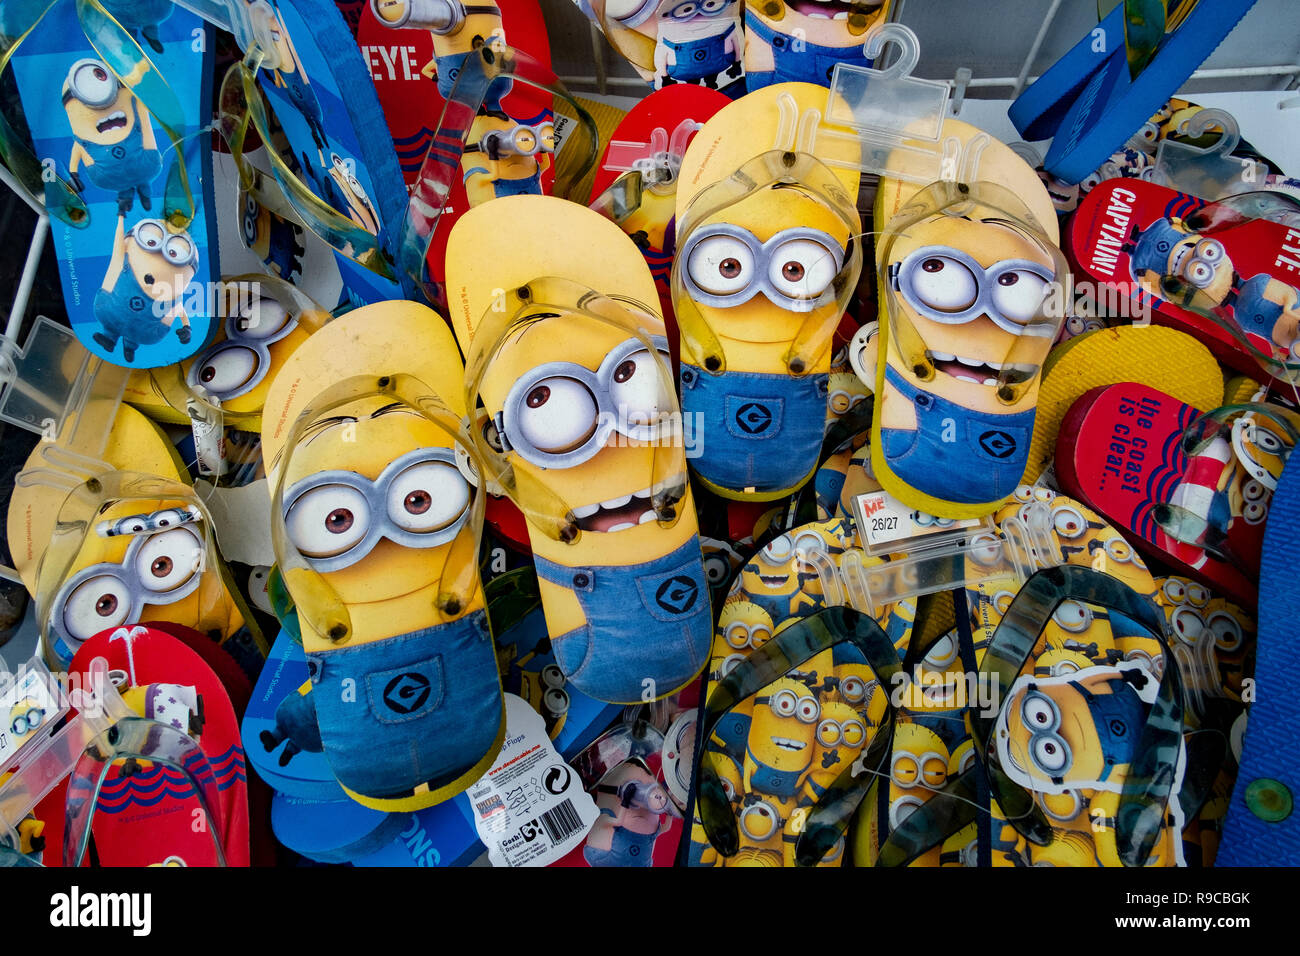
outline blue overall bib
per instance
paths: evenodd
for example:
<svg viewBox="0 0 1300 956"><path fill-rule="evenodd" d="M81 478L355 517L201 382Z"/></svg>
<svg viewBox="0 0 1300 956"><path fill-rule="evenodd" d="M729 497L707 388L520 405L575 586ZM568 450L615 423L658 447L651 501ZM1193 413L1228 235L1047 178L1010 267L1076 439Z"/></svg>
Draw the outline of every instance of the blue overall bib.
<svg viewBox="0 0 1300 956"><path fill-rule="evenodd" d="M125 350L133 350L140 345L154 344L162 340L170 329L155 312L156 308L165 311L165 307L145 294L134 274L125 265L111 290L100 289L96 291L92 309L95 318L108 333L114 344L120 337ZM105 345L106 349L112 350L112 345Z"/></svg>
<svg viewBox="0 0 1300 956"><path fill-rule="evenodd" d="M542 195L542 189L540 179L541 175L540 169L531 176L519 179L493 179L494 196L498 198L505 196L526 195Z"/></svg>
<svg viewBox="0 0 1300 956"><path fill-rule="evenodd" d="M916 410L917 430L881 428L882 450L889 468L898 478L919 491L956 503L980 503L998 500L1012 494L1023 476L1036 412L1032 410L1010 414L988 414L968 409L909 384L894 368L886 366L886 378ZM954 440L944 441L945 433Z"/></svg>
<svg viewBox="0 0 1300 956"><path fill-rule="evenodd" d="M610 849L606 850L584 845L583 856L591 867L649 867L653 865L652 855L654 846L658 836L657 832L645 834L633 832L621 827L615 827L612 833ZM614 813L607 808L602 808L601 813L613 817Z"/></svg>
<svg viewBox="0 0 1300 956"><path fill-rule="evenodd" d="M807 769L782 771L765 764L754 757L752 751L748 751L749 760L756 766L750 775L749 784L753 791L787 800L793 799L797 795L799 779Z"/></svg>
<svg viewBox="0 0 1300 956"><path fill-rule="evenodd" d="M93 162L83 167L86 178L98 188L117 195L120 202L133 202L135 192L139 190L145 199L145 209L149 208L147 188L162 170L162 154L156 149L145 149L138 107L133 104L131 108L136 110L136 123L126 139L120 143L109 146L77 140Z"/></svg>
<svg viewBox="0 0 1300 956"><path fill-rule="evenodd" d="M582 609L586 624L551 639L555 659L574 688L597 700L616 703L640 702L645 689L644 680L653 679L656 697L672 691L689 681L708 659L712 638L712 617L698 534L665 556L638 565L597 567L568 567L534 556L538 578L572 592Z"/></svg>
<svg viewBox="0 0 1300 956"><path fill-rule="evenodd" d="M407 798L422 784L436 790L466 773L490 750L504 719L493 646L484 609L450 622L374 642L350 644L336 649L308 653L319 729L327 761L341 785L358 794L378 799Z"/></svg>
<svg viewBox="0 0 1300 956"><path fill-rule="evenodd" d="M1145 720L1145 705L1132 685L1121 679L1106 681L1112 692L1108 694L1093 694L1075 681L1070 683L1087 701L1104 757L1104 767L1099 780L1106 781L1115 766L1131 764Z"/></svg>
<svg viewBox="0 0 1300 956"><path fill-rule="evenodd" d="M730 371L715 375L683 362L679 373L683 414L696 423L696 440L703 454L691 460L692 468L707 482L738 493L749 487L758 492L777 492L794 488L810 477L817 464L827 416L828 375L824 373L795 377L789 375Z"/></svg>
<svg viewBox="0 0 1300 956"><path fill-rule="evenodd" d="M726 39L736 30L733 22L724 32L711 36L677 42L666 39L659 41L675 54L675 62L666 68L666 75L678 81L694 81L723 72L735 62L735 56L726 52Z"/></svg>
<svg viewBox="0 0 1300 956"><path fill-rule="evenodd" d="M745 20L748 33L768 43L771 48L775 69L771 71L746 71L747 87L750 91L780 82L805 82L828 87L834 66L839 63L870 68L872 62L863 55L863 44L859 43L846 47L827 47L804 42L797 52L793 49L795 38L772 29L747 10Z"/></svg>
<svg viewBox="0 0 1300 956"><path fill-rule="evenodd" d="M480 110L502 111L501 100L512 90L513 82L503 77L490 82L485 90L481 91L469 85L462 87L458 99L463 102L474 103L481 95L483 98ZM475 54L471 52L444 55L435 57L438 91L446 101L451 99L451 94L462 67L468 57Z"/></svg>
<svg viewBox="0 0 1300 956"><path fill-rule="evenodd" d="M1230 303L1233 309L1233 315L1239 326L1247 333L1253 333L1271 342L1273 330L1283 312L1282 306L1265 298L1264 294L1271 280L1269 274L1259 274L1235 287Z"/></svg>

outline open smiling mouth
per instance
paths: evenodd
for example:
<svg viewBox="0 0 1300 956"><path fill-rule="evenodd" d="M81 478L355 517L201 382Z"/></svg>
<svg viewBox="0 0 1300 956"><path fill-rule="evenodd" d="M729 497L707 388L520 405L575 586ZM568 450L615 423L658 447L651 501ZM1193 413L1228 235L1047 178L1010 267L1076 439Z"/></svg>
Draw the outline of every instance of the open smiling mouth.
<svg viewBox="0 0 1300 956"><path fill-rule="evenodd" d="M127 121L127 117L124 111L117 111L99 122L96 126L98 132L103 133L113 129L125 128Z"/></svg>
<svg viewBox="0 0 1300 956"><path fill-rule="evenodd" d="M806 748L806 743L783 737L771 736L770 738L773 744L780 749L793 752L801 751Z"/></svg>
<svg viewBox="0 0 1300 956"><path fill-rule="evenodd" d="M580 530L598 532L617 532L656 520L657 516L651 503L652 493L650 488L646 488L631 495L627 495L590 505L574 508L573 512Z"/></svg>
<svg viewBox="0 0 1300 956"><path fill-rule="evenodd" d="M972 358L960 357L948 353L928 350L927 355L937 370L952 377L992 387L997 384L998 376L1005 365L998 363L992 363Z"/></svg>
<svg viewBox="0 0 1300 956"><path fill-rule="evenodd" d="M870 7L862 3L851 3L838 0L794 0L788 5L801 14L808 17L832 20L847 20L850 14L856 12L870 13Z"/></svg>

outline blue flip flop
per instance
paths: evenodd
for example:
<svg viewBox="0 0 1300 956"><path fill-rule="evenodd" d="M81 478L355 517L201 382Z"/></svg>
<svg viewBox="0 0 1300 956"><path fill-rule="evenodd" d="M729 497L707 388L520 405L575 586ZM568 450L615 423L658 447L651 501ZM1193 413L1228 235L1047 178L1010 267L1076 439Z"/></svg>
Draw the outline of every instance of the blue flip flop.
<svg viewBox="0 0 1300 956"><path fill-rule="evenodd" d="M1300 699L1290 692L1293 658L1291 648L1295 611L1300 604L1300 581L1294 571L1300 563L1300 542L1294 534L1300 523L1300 455L1291 455L1274 492L1266 526L1261 567L1254 702L1248 711L1237 780L1224 825L1216 866L1294 866L1300 864L1300 816L1294 812L1295 795L1300 793L1300 747L1294 731L1300 723Z"/></svg>
<svg viewBox="0 0 1300 956"><path fill-rule="evenodd" d="M1141 126L1179 88L1253 6L1256 0L1222 0L1196 4L1180 25L1164 37L1149 62L1135 78L1131 76L1124 41L1123 6L1118 8L1024 93L1009 111L1013 122L1028 140L1055 134L1044 164L1047 171L1067 184L1079 183L1100 165Z"/></svg>

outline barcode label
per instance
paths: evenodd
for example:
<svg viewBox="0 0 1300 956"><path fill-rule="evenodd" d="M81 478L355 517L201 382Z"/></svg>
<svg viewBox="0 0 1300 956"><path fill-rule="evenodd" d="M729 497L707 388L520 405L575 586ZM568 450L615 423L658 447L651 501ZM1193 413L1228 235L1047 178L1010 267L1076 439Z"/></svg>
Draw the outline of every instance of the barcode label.
<svg viewBox="0 0 1300 956"><path fill-rule="evenodd" d="M581 820L570 799L566 799L555 807L542 813L540 819L553 845L557 845L569 836L584 828Z"/></svg>

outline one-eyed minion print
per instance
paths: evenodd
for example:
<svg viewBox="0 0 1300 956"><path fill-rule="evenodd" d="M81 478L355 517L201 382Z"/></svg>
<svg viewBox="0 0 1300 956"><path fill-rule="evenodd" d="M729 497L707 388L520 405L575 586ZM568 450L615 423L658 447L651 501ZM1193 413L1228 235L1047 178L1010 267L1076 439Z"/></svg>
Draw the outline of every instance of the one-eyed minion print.
<svg viewBox="0 0 1300 956"><path fill-rule="evenodd" d="M104 62L93 58L84 58L72 63L62 87L62 102L74 140L68 163L72 185L84 194L83 172L90 185L116 196L119 216L132 212L137 200L146 212L152 209L152 184L162 169L162 160L149 112L129 88L120 82Z"/></svg>
<svg viewBox="0 0 1300 956"><path fill-rule="evenodd" d="M376 19L382 26L393 29L425 29L431 34L435 60L423 72L434 75L438 91L444 100L449 100L466 60L482 45L505 41L501 10L493 3L464 4L458 0L370 0L370 7ZM501 110L501 100L511 89L510 81L498 81L490 85L482 107L489 110Z"/></svg>

